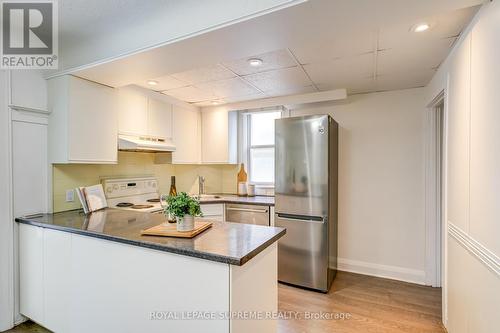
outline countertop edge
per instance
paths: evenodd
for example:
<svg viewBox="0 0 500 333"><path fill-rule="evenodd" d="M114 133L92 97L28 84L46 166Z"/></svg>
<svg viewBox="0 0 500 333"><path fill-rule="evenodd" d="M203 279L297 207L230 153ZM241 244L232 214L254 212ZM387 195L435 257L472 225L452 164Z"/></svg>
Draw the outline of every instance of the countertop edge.
<svg viewBox="0 0 500 333"><path fill-rule="evenodd" d="M14 219L16 222L59 231L90 237L107 240L134 246L187 256L205 260L238 266L241 266L247 262L275 242L280 238L285 235L286 229L282 230L274 236L241 258L225 256L214 254L199 252L195 252L179 248L164 247L150 242L139 242L125 238L112 236L91 231L65 227L49 224L37 222L20 217Z"/></svg>

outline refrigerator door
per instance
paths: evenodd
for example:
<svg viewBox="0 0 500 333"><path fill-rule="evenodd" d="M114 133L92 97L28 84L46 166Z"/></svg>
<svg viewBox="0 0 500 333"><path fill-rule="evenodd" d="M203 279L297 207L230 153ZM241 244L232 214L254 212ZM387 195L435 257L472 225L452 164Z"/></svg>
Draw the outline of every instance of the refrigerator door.
<svg viewBox="0 0 500 333"><path fill-rule="evenodd" d="M275 225L287 229L286 235L278 243L278 279L279 281L319 290L326 292L329 288L328 269L328 220L324 217L309 217L284 214L276 214L275 219Z"/></svg>
<svg viewBox="0 0 500 333"><path fill-rule="evenodd" d="M276 212L308 216L327 216L329 203L328 172L329 117L325 115L312 116L278 119L275 124L275 190Z"/></svg>

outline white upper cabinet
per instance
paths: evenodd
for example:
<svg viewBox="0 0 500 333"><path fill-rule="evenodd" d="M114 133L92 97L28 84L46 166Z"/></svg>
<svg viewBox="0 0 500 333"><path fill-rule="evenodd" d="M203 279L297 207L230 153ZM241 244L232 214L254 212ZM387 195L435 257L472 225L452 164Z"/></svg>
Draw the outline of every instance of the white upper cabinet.
<svg viewBox="0 0 500 333"><path fill-rule="evenodd" d="M40 110L47 111L47 81L42 76L41 71L31 70L13 70L11 73L11 103L13 107L17 107Z"/></svg>
<svg viewBox="0 0 500 333"><path fill-rule="evenodd" d="M177 164L196 164L200 163L201 147L201 117L199 111L184 108L174 105L173 108L173 122L175 126L173 128L173 140L176 146L176 150L172 155L172 163Z"/></svg>
<svg viewBox="0 0 500 333"><path fill-rule="evenodd" d="M202 114L202 163L211 164L237 164L237 113L221 109L215 109L217 110L203 111Z"/></svg>
<svg viewBox="0 0 500 333"><path fill-rule="evenodd" d="M49 120L49 159L51 163L81 163L104 164L117 163L118 116L117 109L117 95L115 89L68 75L49 79L49 108L51 112Z"/></svg>
<svg viewBox="0 0 500 333"><path fill-rule="evenodd" d="M168 139L172 138L172 105L161 100L161 97L155 98L148 95L151 93L143 92L140 88L130 87L119 88L119 133L124 135L147 136L157 138Z"/></svg>
<svg viewBox="0 0 500 333"><path fill-rule="evenodd" d="M119 89L119 133L127 135L147 135L148 125L148 98L141 92L132 88L127 87Z"/></svg>
<svg viewBox="0 0 500 333"><path fill-rule="evenodd" d="M148 108L148 134L153 137L165 139L172 138L172 105L163 102L149 97Z"/></svg>

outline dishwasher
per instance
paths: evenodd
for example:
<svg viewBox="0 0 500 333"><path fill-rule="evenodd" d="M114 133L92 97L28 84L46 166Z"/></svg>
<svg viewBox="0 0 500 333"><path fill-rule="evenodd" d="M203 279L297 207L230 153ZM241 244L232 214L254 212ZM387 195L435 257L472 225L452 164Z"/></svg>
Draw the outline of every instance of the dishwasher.
<svg viewBox="0 0 500 333"><path fill-rule="evenodd" d="M269 226L270 216L270 207L268 206L253 205L235 204L226 204L226 214L225 219L227 222L231 222L249 224L262 225Z"/></svg>

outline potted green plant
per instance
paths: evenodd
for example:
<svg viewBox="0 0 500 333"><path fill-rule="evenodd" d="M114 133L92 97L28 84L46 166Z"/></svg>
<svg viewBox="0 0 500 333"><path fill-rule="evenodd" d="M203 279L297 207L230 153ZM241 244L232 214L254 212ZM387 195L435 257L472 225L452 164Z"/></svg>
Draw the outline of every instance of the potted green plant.
<svg viewBox="0 0 500 333"><path fill-rule="evenodd" d="M182 192L175 196L169 196L167 200L168 205L165 209L166 211L176 218L178 231L190 231L194 229L194 217L198 216L202 216L200 205L198 201L184 192Z"/></svg>

